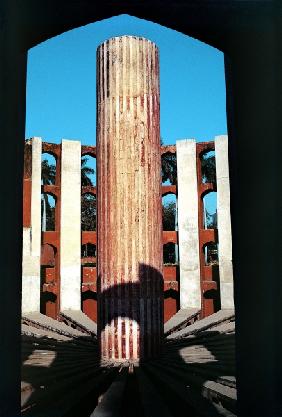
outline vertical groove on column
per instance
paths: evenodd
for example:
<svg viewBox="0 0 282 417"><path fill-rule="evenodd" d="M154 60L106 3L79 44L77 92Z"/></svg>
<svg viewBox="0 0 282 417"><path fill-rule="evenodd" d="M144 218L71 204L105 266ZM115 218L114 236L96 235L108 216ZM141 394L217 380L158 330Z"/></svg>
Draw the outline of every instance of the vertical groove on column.
<svg viewBox="0 0 282 417"><path fill-rule="evenodd" d="M97 188L99 205L98 210L98 230L99 334L101 346L101 359L105 361L112 360L117 361L146 359L159 353L163 329L162 304L163 303L162 262L161 189L159 118L159 83L158 52L156 47L152 42L142 38L124 36L106 41L99 48L97 54L97 83L97 158L98 180Z"/></svg>

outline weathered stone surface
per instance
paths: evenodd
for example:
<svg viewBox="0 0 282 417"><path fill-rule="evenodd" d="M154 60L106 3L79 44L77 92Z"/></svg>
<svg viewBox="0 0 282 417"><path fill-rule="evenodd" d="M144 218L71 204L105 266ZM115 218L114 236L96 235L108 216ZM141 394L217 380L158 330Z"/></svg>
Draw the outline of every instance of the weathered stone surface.
<svg viewBox="0 0 282 417"><path fill-rule="evenodd" d="M177 158L178 194L178 216L179 238L180 283L180 307L185 309L188 308L201 308L200 262L199 251L199 237L198 214L198 192L197 179L196 156L196 142L194 139L176 140Z"/></svg>
<svg viewBox="0 0 282 417"><path fill-rule="evenodd" d="M232 239L231 226L230 203L229 169L228 160L228 137L225 135L215 137L215 147L217 182L217 195L218 237L219 241L218 252L219 263L220 283L221 308L234 308L233 289L233 277L232 254Z"/></svg>
<svg viewBox="0 0 282 417"><path fill-rule="evenodd" d="M60 232L60 248L61 252L60 265L60 307L61 311L70 309L77 310L81 310L81 145L79 141L62 140L62 147L61 172L61 209Z"/></svg>
<svg viewBox="0 0 282 417"><path fill-rule="evenodd" d="M40 264L41 242L41 166L42 140L38 137L34 137L32 140L32 152L31 159L32 163L31 167L32 171L31 176L31 206L30 227L24 227L23 232L23 247L22 270L22 313L33 312L40 312Z"/></svg>
<svg viewBox="0 0 282 417"><path fill-rule="evenodd" d="M111 360L115 361L144 359L158 354L163 330L162 226L159 112L159 64L157 47L147 39L128 36L111 38L102 44L97 50L97 157L98 179L97 183L98 199L98 318L102 360Z"/></svg>

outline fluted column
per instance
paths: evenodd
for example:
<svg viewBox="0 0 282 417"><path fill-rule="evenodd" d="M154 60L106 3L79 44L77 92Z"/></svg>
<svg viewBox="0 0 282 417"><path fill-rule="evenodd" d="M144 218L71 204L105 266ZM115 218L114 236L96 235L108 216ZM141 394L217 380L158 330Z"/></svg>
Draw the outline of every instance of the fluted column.
<svg viewBox="0 0 282 417"><path fill-rule="evenodd" d="M110 39L99 46L97 53L97 149L98 233L98 329L100 340L102 361L140 360L155 356L159 353L163 330L163 287L162 264L162 235L160 141L159 120L159 70L158 51L155 45L147 39L128 36L123 36Z"/></svg>

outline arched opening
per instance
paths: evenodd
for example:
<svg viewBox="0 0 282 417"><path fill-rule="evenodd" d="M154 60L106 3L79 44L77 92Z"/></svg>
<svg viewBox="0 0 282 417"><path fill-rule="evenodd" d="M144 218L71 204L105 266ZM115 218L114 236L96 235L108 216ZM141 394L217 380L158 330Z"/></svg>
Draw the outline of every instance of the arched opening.
<svg viewBox="0 0 282 417"><path fill-rule="evenodd" d="M88 290L83 292L82 293L82 309L85 314L92 320L96 322L97 322L97 293L93 291Z"/></svg>
<svg viewBox="0 0 282 417"><path fill-rule="evenodd" d="M81 195L81 230L84 231L96 231L96 195L95 195L91 193L86 193Z"/></svg>
<svg viewBox="0 0 282 417"><path fill-rule="evenodd" d="M168 230L175 230L173 227L173 229L169 227ZM176 219L176 214L175 217ZM86 230L87 230L87 229L86 228Z"/></svg>
<svg viewBox="0 0 282 417"><path fill-rule="evenodd" d="M218 265L218 244L214 242L210 242L206 244L205 244L203 248L204 252L204 257L206 267L207 266L213 266Z"/></svg>
<svg viewBox="0 0 282 417"><path fill-rule="evenodd" d="M204 195L203 200L203 221L204 229L217 229L217 193L213 191L210 192Z"/></svg>
<svg viewBox="0 0 282 417"><path fill-rule="evenodd" d="M170 289L164 292L164 303L165 307L164 312L164 322L165 322L171 318L179 308L178 303L179 305L179 292L174 289L170 288Z"/></svg>
<svg viewBox="0 0 282 417"><path fill-rule="evenodd" d="M96 159L92 155L86 154L81 157L81 186L96 186Z"/></svg>
<svg viewBox="0 0 282 417"><path fill-rule="evenodd" d="M41 165L41 181L42 185L55 185L56 179L56 159L51 153L45 152L43 154L42 152Z"/></svg>
<svg viewBox="0 0 282 417"><path fill-rule="evenodd" d="M52 245L48 244L43 244L41 247L41 265L44 266L55 266L55 257L57 253L57 249Z"/></svg>
<svg viewBox="0 0 282 417"><path fill-rule="evenodd" d="M41 228L42 232L51 231L55 231L56 229L56 218L55 214L56 202L56 197L53 195L49 193L41 193Z"/></svg>
<svg viewBox="0 0 282 417"><path fill-rule="evenodd" d="M277 89L268 84L270 67L276 52L273 46L273 37L269 35L269 31L260 32L265 15L265 22L270 26L275 9L271 4L252 9L254 16L252 30L241 31L251 10L249 2L228 6L222 3L207 2L197 7L194 2L185 2L173 14L169 13L170 3L166 5L168 13L157 14L158 7L153 4L149 12L146 4L138 10L139 15L173 27L225 50L233 57L232 74L232 84L234 92L232 96L232 105L229 104L230 125L235 116L238 139L237 153L256 146L250 139L254 128L258 135L257 141L263 140L264 132L269 131L269 138L274 138L277 128L271 106L262 107L260 97L266 97L265 103L274 103ZM238 373L241 403L239 410L240 415L246 414L245 410L254 410L263 413L266 409L270 414L279 404L273 392L275 378L270 371L280 365L271 361L263 368L258 366L258 374L262 376L264 369L270 378L258 378L256 372L252 372L258 364L264 363L265 350L259 349L256 355L257 360L252 360L246 368L246 376L256 375L252 378L244 378L245 374L243 370L254 350L249 338L256 333L258 337L257 343L260 344L268 334L264 318L266 309L250 308L256 305L260 307L260 303L253 303L249 309L250 314L238 321L239 326L238 339L240 346L244 346L244 337L246 337L244 355L239 355L239 369ZM81 9L78 19L77 6L69 8L65 1L61 6L63 12L65 7L69 11L56 26L46 24L39 27L36 23L45 15L46 23L52 17L53 9L43 2L31 13L29 25L18 25L19 33L23 40L23 45L26 49L39 42L74 27L108 16L110 9L107 4L98 11L88 1L85 8ZM5 114L3 129L7 134L7 155L12 153L23 126L24 102L25 59L20 57L22 51L8 54L4 61L18 65L18 84L15 83L14 72L10 71L11 66L6 64L4 73L8 87L4 90L3 107ZM253 162L248 158L238 159L238 166L242 175L238 179L238 199L234 196L234 201L238 200L236 217L239 230L238 237L247 229L249 204L250 198L240 209L240 203L248 193L249 184L244 184L249 172L256 172L256 162L261 156L258 150ZM245 248L235 235L235 253L238 257L237 264L241 281L247 283L238 287L238 306L247 304L253 293L253 280L248 280L249 268L245 268L243 251L246 247L253 248L249 257L256 253L256 247L252 243L252 237L246 238ZM21 233L17 222L13 223L17 216L17 200L11 198L9 202L10 214L6 214L6 207L2 208L11 226L4 229L4 241L14 232L16 243ZM8 279L12 275L19 279L21 258L12 253L20 253L20 249L7 247L2 258L7 260ZM261 284L257 290L258 295L269 288L269 283L263 283L265 272L269 270L269 256L265 256L258 264L254 275ZM257 199L260 209L254 215L254 224L259 224L261 215L269 209L269 193L275 194L267 187L263 188ZM11 375L6 385L8 393L17 376L17 361L6 354L3 375ZM14 285L7 285L6 302L7 308L3 302L3 307L13 323L17 323L18 308L10 309L10 301L13 297ZM278 215L262 221L262 227L270 241L279 219ZM12 326L6 333L8 340L7 346L13 346L18 340L18 331L20 324L16 324L15 330ZM277 178L275 171L264 168L261 172L260 181L266 174L265 181L269 184ZM12 181L20 179L20 146L15 170ZM249 396L249 387L253 384L255 394L265 391L265 396L257 402L258 395ZM279 247L275 250L270 246L265 254L279 258ZM269 297L265 302L267 307L275 304L276 299ZM11 179L3 184L4 193L10 189ZM112 12L126 11L120 4ZM264 167L270 166L271 158L267 155ZM23 27L29 32L30 36L22 36ZM15 306L19 307L20 294L14 301ZM249 326L253 322L253 333L250 333ZM257 34L261 34L261 42L257 42ZM275 149L274 139L270 143L270 147ZM268 59L264 57L263 51L267 51ZM246 404L242 412L242 404L245 399ZM274 279L271 288L275 288L276 283ZM185 26L186 16L190 16L192 20L188 19ZM235 153L232 153L234 163L236 160ZM13 52L14 44L8 46ZM268 346L274 346L270 339ZM16 402L10 401L11 407ZM220 23L212 25L213 21ZM15 347L16 355L19 350ZM268 13L261 13L264 9Z"/></svg>
<svg viewBox="0 0 282 417"><path fill-rule="evenodd" d="M204 264L203 271L204 275L202 278L202 289L203 293L202 304L202 309L205 316L207 316L216 312L221 309L220 290L219 268L218 255L218 244L215 242L207 242L203 247L204 260Z"/></svg>
<svg viewBox="0 0 282 417"><path fill-rule="evenodd" d="M47 244L43 244L41 248L41 264L40 279L41 283L40 298L40 312L45 315L46 315L55 319L57 318L57 284L56 267L56 263L57 249L53 245Z"/></svg>
<svg viewBox="0 0 282 417"><path fill-rule="evenodd" d="M96 261L96 245L92 243L88 242L81 245L81 268L82 286L81 303L82 311L92 320L97 321L97 291L96 284L97 280Z"/></svg>
<svg viewBox="0 0 282 417"><path fill-rule="evenodd" d="M175 244L171 242L170 242L163 245L163 264L166 265L175 265L176 263L176 251Z"/></svg>
<svg viewBox="0 0 282 417"><path fill-rule="evenodd" d="M95 258L95 262L94 260L91 264L94 266L96 265L96 245L95 245L91 243L86 243L81 246L81 257L82 259L89 258ZM94 263L95 265L93 265Z"/></svg>
<svg viewBox="0 0 282 417"><path fill-rule="evenodd" d="M57 317L56 310L57 297L53 292L49 291L44 291L46 292L42 292L41 297L40 304L40 312L45 315L54 319L58 318Z"/></svg>
<svg viewBox="0 0 282 417"><path fill-rule="evenodd" d="M172 231L177 230L177 215L176 211L177 207L177 198L175 194L170 193L162 197L162 208L163 230L166 231Z"/></svg>
<svg viewBox="0 0 282 417"><path fill-rule="evenodd" d="M162 185L176 185L177 183L177 161L176 154L174 153L168 152L161 155L161 167Z"/></svg>
<svg viewBox="0 0 282 417"><path fill-rule="evenodd" d="M208 150L205 152L203 152L200 158L201 162L201 167L202 183L211 183L215 184L216 182L216 170L215 155L215 151L213 150Z"/></svg>

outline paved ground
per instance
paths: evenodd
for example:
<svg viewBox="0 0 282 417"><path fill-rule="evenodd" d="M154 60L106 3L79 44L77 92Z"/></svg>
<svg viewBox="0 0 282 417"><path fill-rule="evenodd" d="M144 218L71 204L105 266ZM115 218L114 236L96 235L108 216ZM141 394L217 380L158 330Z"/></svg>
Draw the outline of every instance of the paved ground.
<svg viewBox="0 0 282 417"><path fill-rule="evenodd" d="M69 322L73 326L77 318L80 331L64 323L59 323L42 315L24 318L22 328L22 415L33 417L72 417L76 415L80 417L165 417L232 416L236 415L236 389L234 356L235 338L235 329L234 312L227 309L179 330L179 317L174 320L175 332L172 326L164 343L163 353L160 358L145 363L138 367L129 366L101 368L98 359L98 347L93 325L88 331L80 326L87 326L87 320L72 314ZM182 328L190 320L181 312Z"/></svg>

